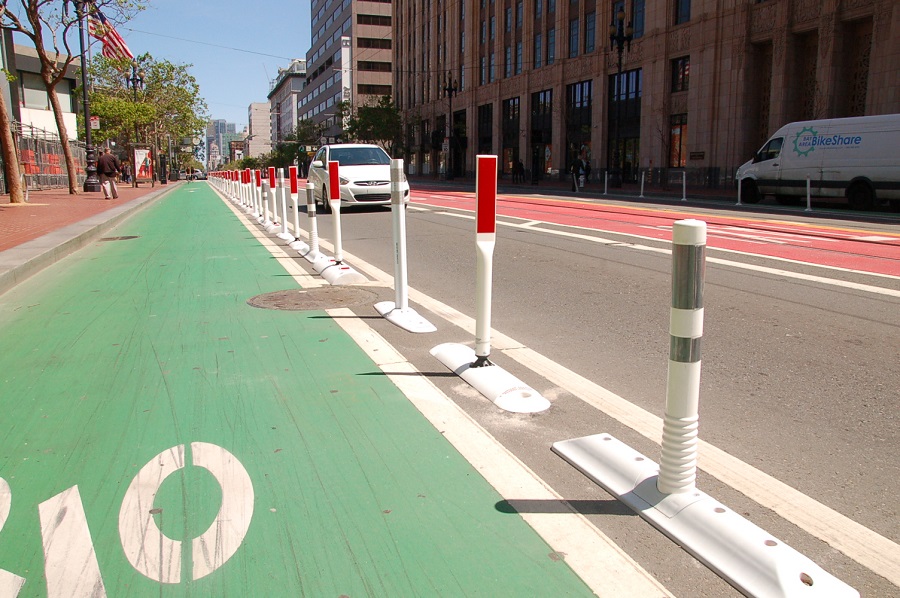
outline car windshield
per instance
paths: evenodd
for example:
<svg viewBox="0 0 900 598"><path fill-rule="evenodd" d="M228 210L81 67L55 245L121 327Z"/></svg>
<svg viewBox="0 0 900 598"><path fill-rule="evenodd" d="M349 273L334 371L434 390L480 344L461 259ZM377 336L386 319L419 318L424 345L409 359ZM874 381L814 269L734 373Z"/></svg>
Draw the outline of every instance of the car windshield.
<svg viewBox="0 0 900 598"><path fill-rule="evenodd" d="M341 166L360 165L390 165L390 158L382 149L375 147L355 147L353 148L332 148L329 158L332 161L337 161Z"/></svg>

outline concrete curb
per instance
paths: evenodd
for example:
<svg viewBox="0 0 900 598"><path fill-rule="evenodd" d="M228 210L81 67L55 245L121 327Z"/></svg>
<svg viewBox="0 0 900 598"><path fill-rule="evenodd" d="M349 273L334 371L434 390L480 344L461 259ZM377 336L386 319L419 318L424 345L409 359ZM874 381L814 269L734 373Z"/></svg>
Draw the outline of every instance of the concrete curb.
<svg viewBox="0 0 900 598"><path fill-rule="evenodd" d="M124 204L115 207L7 250L0 253L0 295L6 292L33 275L94 241L107 231L113 228L129 217L160 198L175 186L158 189Z"/></svg>

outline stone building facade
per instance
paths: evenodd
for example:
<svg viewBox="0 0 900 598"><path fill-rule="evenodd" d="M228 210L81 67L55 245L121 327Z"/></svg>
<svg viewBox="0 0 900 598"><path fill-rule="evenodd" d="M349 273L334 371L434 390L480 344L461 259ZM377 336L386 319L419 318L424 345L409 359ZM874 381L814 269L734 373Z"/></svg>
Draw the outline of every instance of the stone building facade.
<svg viewBox="0 0 900 598"><path fill-rule="evenodd" d="M472 174L476 153L499 154L505 174L520 160L539 178L564 174L577 158L589 161L596 176L612 166L617 147L623 179L634 182L641 176L668 177L687 171L691 184L731 185L734 172L778 127L790 121L900 112L900 4L894 0L465 0L396 0L394 15L394 100L407 117L408 167L413 174ZM620 55L609 36L619 13L624 11L622 33L632 35Z"/></svg>

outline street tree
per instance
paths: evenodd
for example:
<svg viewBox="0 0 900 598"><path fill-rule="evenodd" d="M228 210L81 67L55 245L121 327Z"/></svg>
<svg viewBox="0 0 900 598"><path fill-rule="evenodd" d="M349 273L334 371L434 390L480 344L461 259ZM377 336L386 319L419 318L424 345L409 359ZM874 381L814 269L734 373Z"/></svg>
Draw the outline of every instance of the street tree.
<svg viewBox="0 0 900 598"><path fill-rule="evenodd" d="M141 71L143 85L138 89L130 88L129 78L122 72L129 73L132 65L127 61L112 60L101 56L96 59L92 67L93 89L90 95L93 113L100 117L101 128L97 133L99 140L114 139L124 142L151 142L155 144L158 140L172 140L178 144L182 139L196 137L205 128L208 118L206 105L200 94L199 85L189 71L190 64L176 64L166 60L156 60L149 54L142 54L135 59Z"/></svg>
<svg viewBox="0 0 900 598"><path fill-rule="evenodd" d="M25 201L17 152L15 146L15 141L4 95L0 92L0 146L7 184L7 188L10 196L10 202L14 204L24 203ZM3 74L12 79L4 70Z"/></svg>
<svg viewBox="0 0 900 598"><path fill-rule="evenodd" d="M403 119L401 111L394 103L390 95L386 95L379 98L374 105L361 106L354 110L345 101L338 104L338 120L342 121L346 118L345 134L349 139L360 142L378 144L391 156L401 153L403 145Z"/></svg>
<svg viewBox="0 0 900 598"><path fill-rule="evenodd" d="M8 8L8 0L0 0L0 27L22 34L29 39L34 46L40 63L40 76L46 88L55 119L67 169L69 194L77 194L77 170L69 142L69 133L65 124L56 88L65 75L67 70L80 53L78 43L70 45L70 38L77 41L79 18L85 6L85 2L75 2L76 10L70 10L70 1L46 0L22 0L20 9L13 11ZM91 5L103 11L109 19L118 21L127 20L146 6L146 0L95 0Z"/></svg>

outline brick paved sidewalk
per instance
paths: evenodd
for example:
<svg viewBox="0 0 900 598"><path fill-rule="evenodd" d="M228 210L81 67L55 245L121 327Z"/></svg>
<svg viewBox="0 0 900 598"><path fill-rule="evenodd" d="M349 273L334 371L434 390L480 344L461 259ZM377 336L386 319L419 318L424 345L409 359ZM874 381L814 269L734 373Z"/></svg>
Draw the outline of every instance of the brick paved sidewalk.
<svg viewBox="0 0 900 598"><path fill-rule="evenodd" d="M123 184L119 184L119 198L114 200L104 200L102 192L82 193L71 195L64 189L29 191L29 202L24 204L10 204L9 195L0 195L0 251L6 250L83 220L165 187L159 184L153 187L145 183L136 188ZM169 186L184 183L169 183Z"/></svg>

